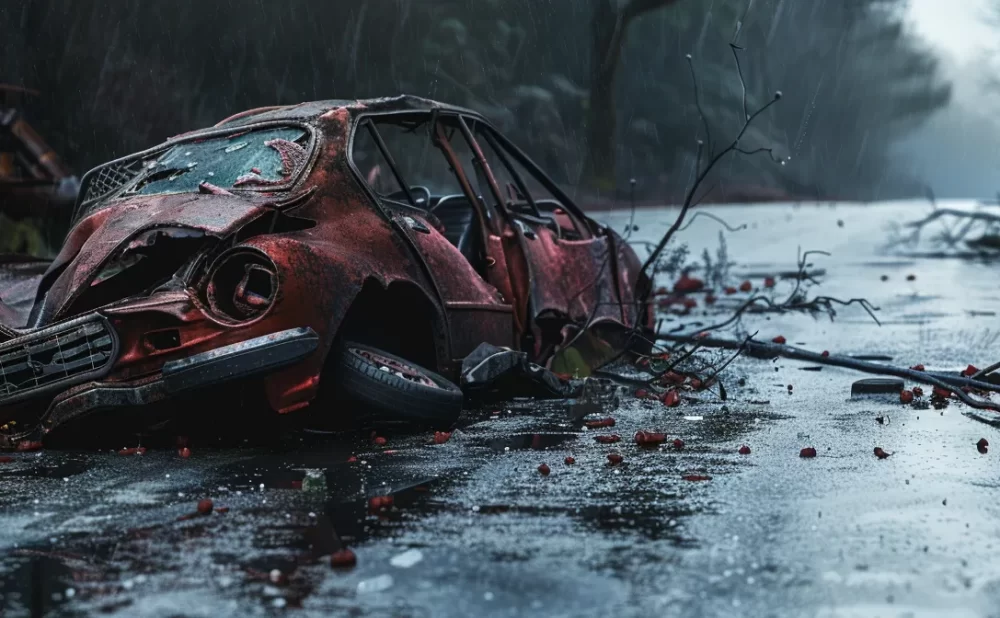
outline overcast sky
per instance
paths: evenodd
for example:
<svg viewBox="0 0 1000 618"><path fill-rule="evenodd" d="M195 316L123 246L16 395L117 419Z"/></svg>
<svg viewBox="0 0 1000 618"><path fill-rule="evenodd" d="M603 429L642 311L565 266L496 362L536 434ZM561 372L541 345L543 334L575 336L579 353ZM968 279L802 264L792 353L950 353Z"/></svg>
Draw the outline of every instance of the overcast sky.
<svg viewBox="0 0 1000 618"><path fill-rule="evenodd" d="M953 83L953 104L935 116L917 135L900 146L914 163L913 173L918 174L939 197L995 197L1000 190L1000 125L995 118L1000 100L1000 94L983 92L981 87L984 80L982 58L986 48L997 46L998 32L988 22L990 4L998 0L910 0L909 21L915 32L924 37L942 56L945 74Z"/></svg>

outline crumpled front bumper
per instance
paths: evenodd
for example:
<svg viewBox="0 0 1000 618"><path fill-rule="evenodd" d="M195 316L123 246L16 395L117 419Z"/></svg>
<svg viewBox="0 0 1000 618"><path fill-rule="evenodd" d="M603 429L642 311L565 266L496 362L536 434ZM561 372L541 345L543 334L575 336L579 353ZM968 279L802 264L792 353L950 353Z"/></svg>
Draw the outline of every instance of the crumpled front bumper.
<svg viewBox="0 0 1000 618"><path fill-rule="evenodd" d="M293 328L250 339L185 358L166 362L159 374L134 381L120 382L104 380L112 372L119 350L118 335L104 316L93 314L16 338L0 345L0 408L48 397L51 401L41 420L41 431L47 431L66 421L97 409L136 406L165 400L194 391L277 370L303 360L319 348L319 336L310 328Z"/></svg>

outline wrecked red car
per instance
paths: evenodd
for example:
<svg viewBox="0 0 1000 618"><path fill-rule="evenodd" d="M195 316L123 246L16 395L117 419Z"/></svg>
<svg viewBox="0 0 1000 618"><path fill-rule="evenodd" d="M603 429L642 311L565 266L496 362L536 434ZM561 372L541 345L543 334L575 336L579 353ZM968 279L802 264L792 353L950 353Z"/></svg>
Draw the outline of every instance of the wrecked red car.
<svg viewBox="0 0 1000 618"><path fill-rule="evenodd" d="M0 261L0 443L10 448L96 410L148 410L163 402L265 402L272 410L286 415L319 400L318 412L334 420L351 412L337 403L347 394L406 416L452 415L461 360L483 342L525 351L536 363L552 362L587 324L597 332L634 332L649 326L650 313L642 300L649 286L634 252L616 233L586 217L547 176L478 113L410 96L372 100L318 102L249 111L92 170L83 179L70 230L58 255L40 272L37 262L8 256Z"/></svg>

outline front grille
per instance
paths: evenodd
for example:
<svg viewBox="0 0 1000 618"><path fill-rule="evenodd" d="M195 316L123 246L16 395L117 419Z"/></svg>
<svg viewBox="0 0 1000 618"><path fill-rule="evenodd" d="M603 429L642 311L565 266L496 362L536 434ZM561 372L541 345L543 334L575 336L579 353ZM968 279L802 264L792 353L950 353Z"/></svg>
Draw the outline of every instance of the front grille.
<svg viewBox="0 0 1000 618"><path fill-rule="evenodd" d="M114 332L101 316L93 316L53 327L0 344L0 406L36 396L56 388L63 388L99 377L108 371L114 359L117 343Z"/></svg>

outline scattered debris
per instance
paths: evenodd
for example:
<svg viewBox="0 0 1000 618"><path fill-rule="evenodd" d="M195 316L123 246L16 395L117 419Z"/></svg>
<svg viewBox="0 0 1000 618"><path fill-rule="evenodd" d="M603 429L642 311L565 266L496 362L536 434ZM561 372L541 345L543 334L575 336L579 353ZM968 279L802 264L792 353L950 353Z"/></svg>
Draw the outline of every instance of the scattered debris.
<svg viewBox="0 0 1000 618"><path fill-rule="evenodd" d="M813 458L817 456L817 450L813 447L805 447L800 450L799 456L803 458Z"/></svg>
<svg viewBox="0 0 1000 618"><path fill-rule="evenodd" d="M191 454L191 450L187 447L182 447L184 448L179 449L178 454L181 458L189 458Z"/></svg>
<svg viewBox="0 0 1000 618"><path fill-rule="evenodd" d="M899 399L902 404L909 404L913 402L914 398L914 392L907 390L902 390L899 394Z"/></svg>
<svg viewBox="0 0 1000 618"><path fill-rule="evenodd" d="M784 345L787 341L785 337L781 335L780 335L773 338L772 342L779 345Z"/></svg>
<svg viewBox="0 0 1000 618"><path fill-rule="evenodd" d="M435 431L433 440L434 444L442 444L447 443L451 439L452 433L450 432Z"/></svg>
<svg viewBox="0 0 1000 618"><path fill-rule="evenodd" d="M623 461L623 457L619 454L614 452L607 455L607 459L610 465L615 466L621 464Z"/></svg>
<svg viewBox="0 0 1000 618"><path fill-rule="evenodd" d="M879 459L885 459L892 455L888 453L880 447L874 447L874 455Z"/></svg>
<svg viewBox="0 0 1000 618"><path fill-rule="evenodd" d="M666 435L660 432L638 431L634 436L635 443L641 447L657 447L666 441Z"/></svg>
<svg viewBox="0 0 1000 618"><path fill-rule="evenodd" d="M751 454L751 450L750 447L746 445L742 445L737 452L741 455L747 455Z"/></svg>
<svg viewBox="0 0 1000 618"><path fill-rule="evenodd" d="M614 427L617 421L613 418L608 417L608 418L584 421L584 426L591 429L600 428L605 428Z"/></svg>
<svg viewBox="0 0 1000 618"><path fill-rule="evenodd" d="M697 482L710 481L713 477L707 475L695 474L690 474L682 477L682 480L693 482Z"/></svg>
<svg viewBox="0 0 1000 618"><path fill-rule="evenodd" d="M602 444L611 444L619 442L621 439L620 435L616 434L612 434L608 435L599 435L594 437L595 441Z"/></svg>
<svg viewBox="0 0 1000 618"><path fill-rule="evenodd" d="M548 476L551 471L550 467L547 464L543 463L538 466L537 470L540 474L544 476Z"/></svg>
<svg viewBox="0 0 1000 618"><path fill-rule="evenodd" d="M987 454L988 452L989 442L985 438L981 438L976 444L978 452L982 454Z"/></svg>
<svg viewBox="0 0 1000 618"><path fill-rule="evenodd" d="M212 512L214 505L212 499L203 499L197 503L197 511L199 514L206 515Z"/></svg>
<svg viewBox="0 0 1000 618"><path fill-rule="evenodd" d="M675 390L668 390L663 396L662 401L665 406L670 407L677 407L680 403L680 398L679 393Z"/></svg>
<svg viewBox="0 0 1000 618"><path fill-rule="evenodd" d="M357 563L357 558L354 552L348 548L344 548L334 552L330 558L331 567L338 569L349 569L355 567Z"/></svg>
<svg viewBox="0 0 1000 618"><path fill-rule="evenodd" d="M685 445L684 441L679 438L677 438L673 440L673 446L675 450L683 450L685 446Z"/></svg>
<svg viewBox="0 0 1000 618"><path fill-rule="evenodd" d="M572 465L576 463L576 462L575 458L571 456L567 456L564 460L565 465Z"/></svg>

